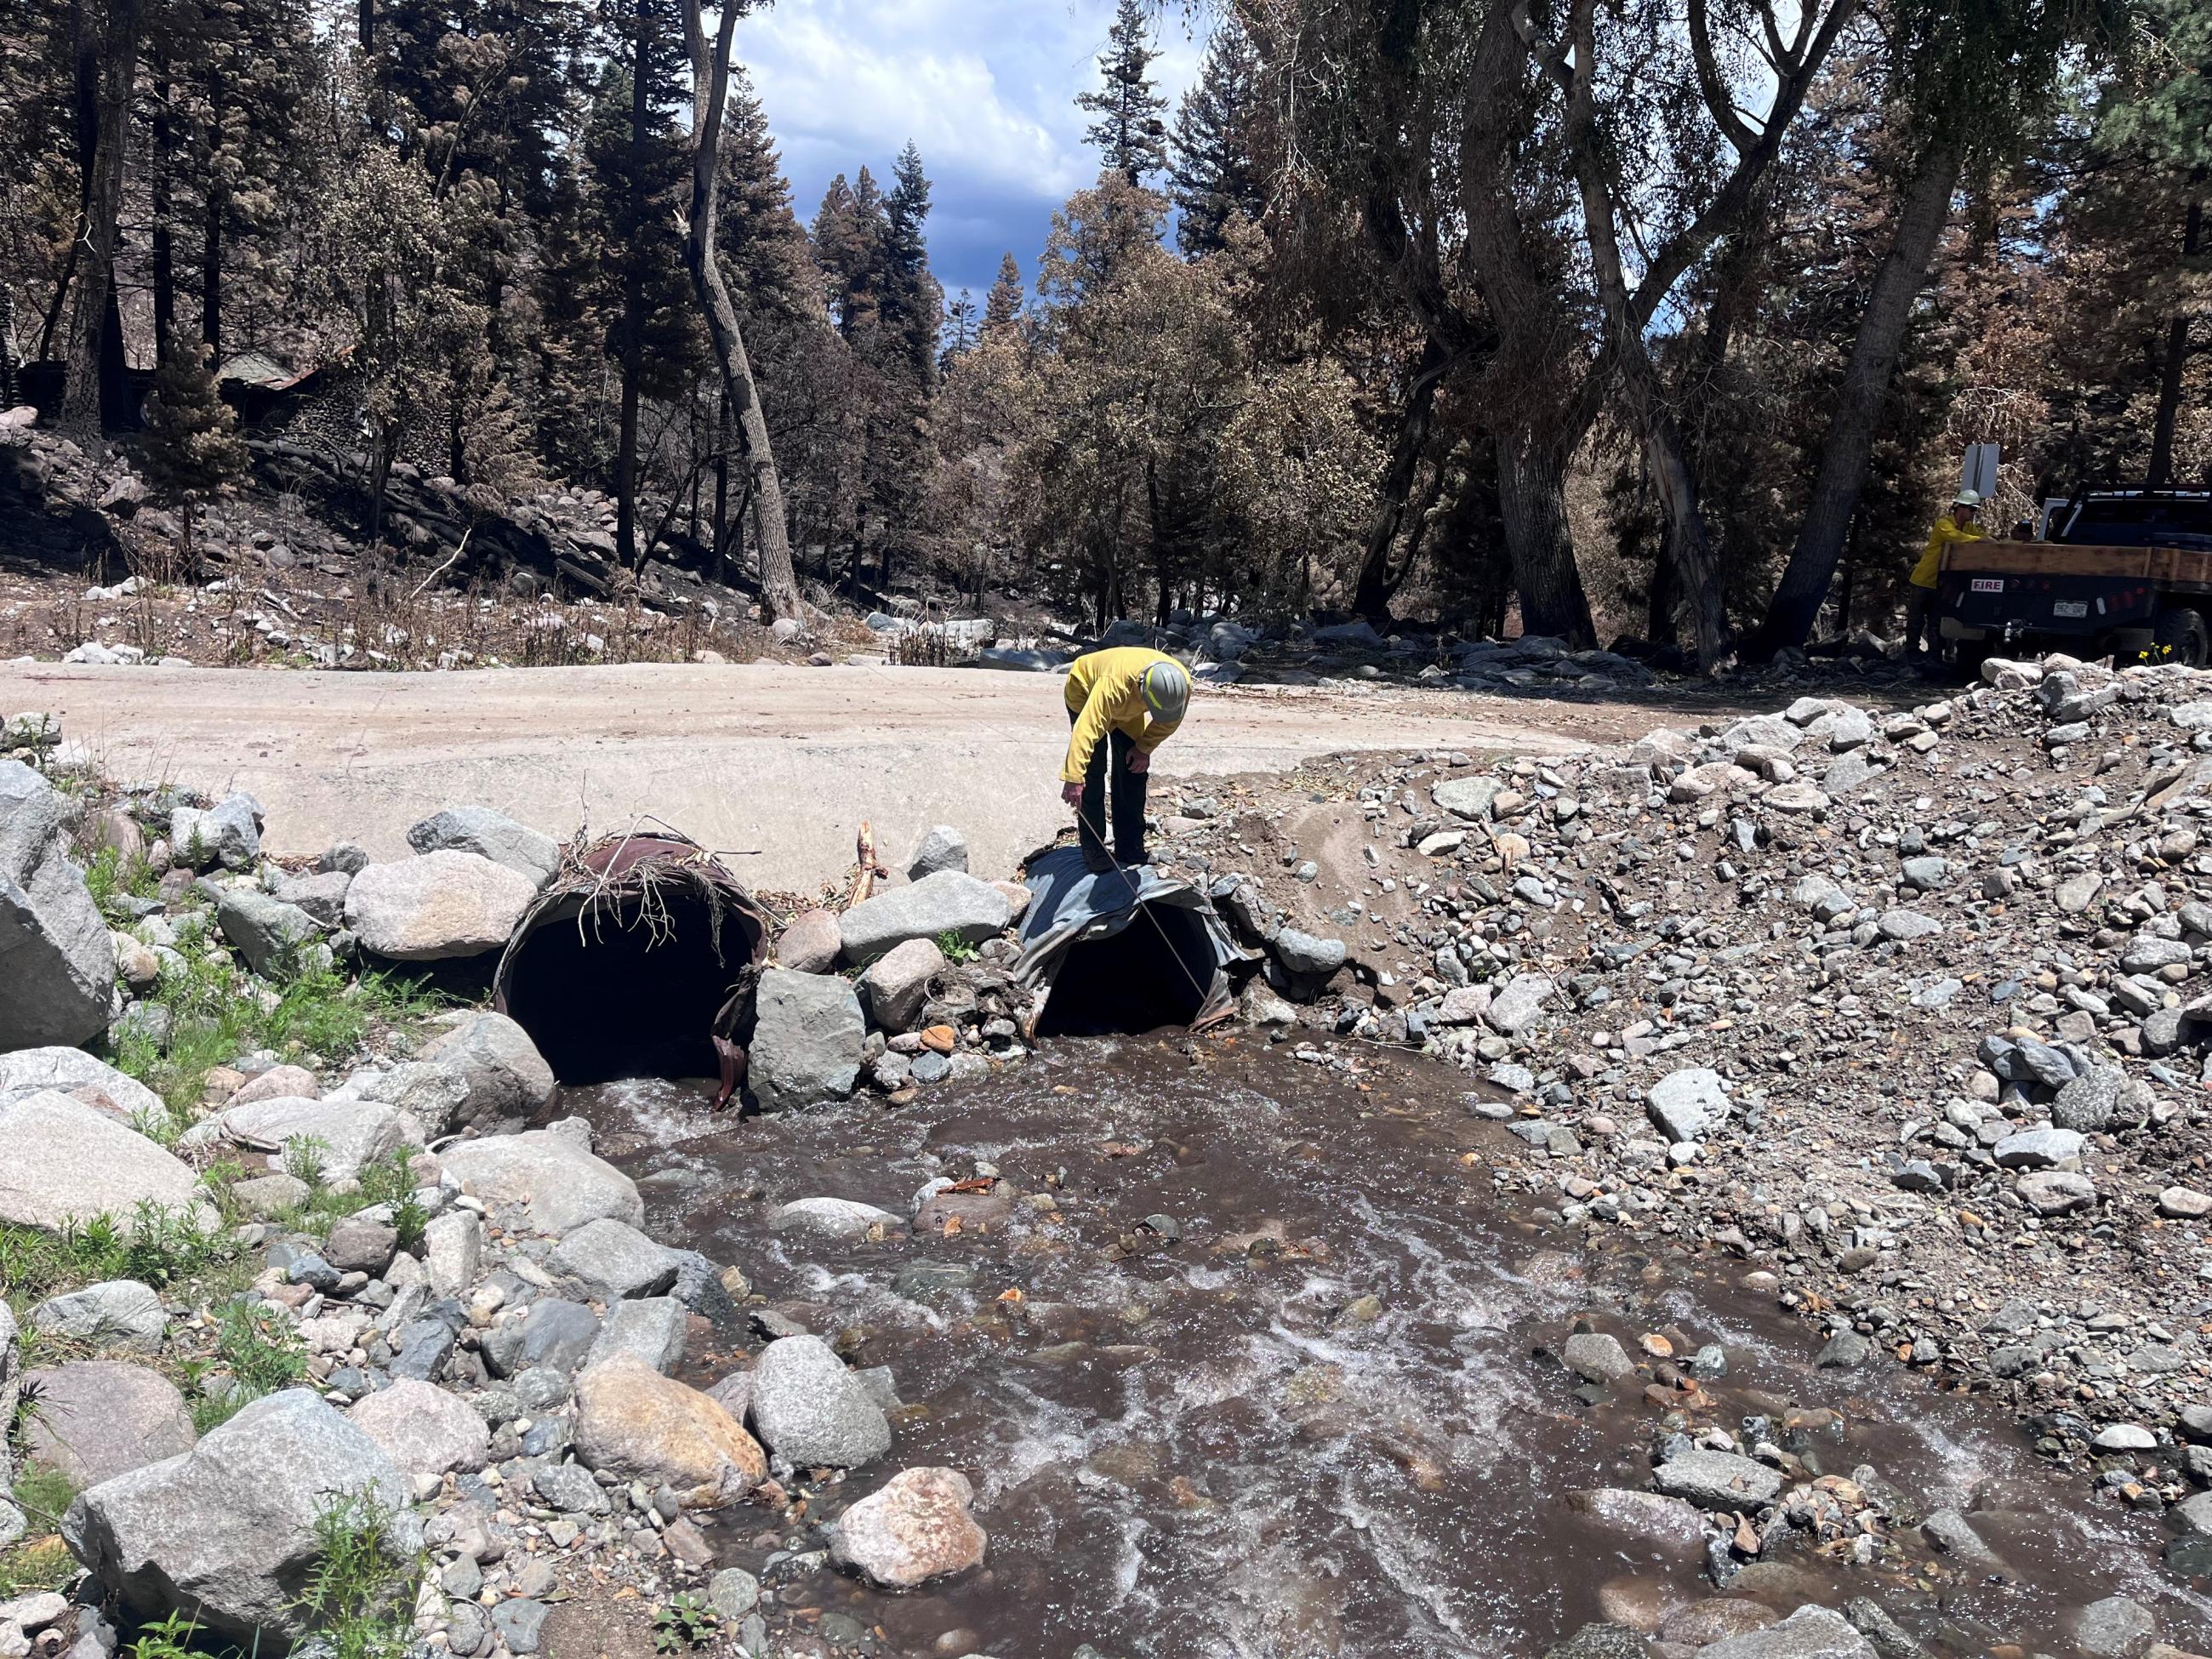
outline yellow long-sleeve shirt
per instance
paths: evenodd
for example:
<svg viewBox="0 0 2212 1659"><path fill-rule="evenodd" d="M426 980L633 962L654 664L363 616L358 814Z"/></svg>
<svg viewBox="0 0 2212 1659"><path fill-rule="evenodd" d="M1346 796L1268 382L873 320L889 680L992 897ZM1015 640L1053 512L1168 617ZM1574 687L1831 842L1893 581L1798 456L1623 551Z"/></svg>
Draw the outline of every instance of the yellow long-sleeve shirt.
<svg viewBox="0 0 2212 1659"><path fill-rule="evenodd" d="M1909 576L1910 586L1931 589L1937 586L1942 550L1950 544L1976 542L1987 538L1976 525L1960 526L1948 513L1937 519L1929 534L1923 555Z"/></svg>
<svg viewBox="0 0 2212 1659"><path fill-rule="evenodd" d="M1131 738L1139 750L1150 755L1177 726L1150 717L1142 689L1145 672L1155 664L1175 660L1164 653L1146 647L1126 647L1100 650L1078 658L1070 666L1065 689L1065 702L1076 719L1060 775L1063 783L1083 782L1093 752L1111 730L1118 730Z"/></svg>

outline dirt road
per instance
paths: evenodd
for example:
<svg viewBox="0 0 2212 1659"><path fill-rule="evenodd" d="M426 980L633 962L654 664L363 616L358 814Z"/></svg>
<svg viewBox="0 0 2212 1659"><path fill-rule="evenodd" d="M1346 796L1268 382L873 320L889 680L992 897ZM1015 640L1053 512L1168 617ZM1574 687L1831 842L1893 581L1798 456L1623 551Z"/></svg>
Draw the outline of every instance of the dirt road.
<svg viewBox="0 0 2212 1659"><path fill-rule="evenodd" d="M563 838L584 823L604 833L650 814L724 851L757 886L809 889L848 865L858 823L871 820L886 857L896 860L930 823L962 826L980 872L1003 872L1062 821L1055 775L1067 731L1054 676L957 670L658 665L432 673L359 673L70 666L0 663L0 712L45 709L61 714L66 738L119 779L163 779L210 791L250 789L267 807L270 850L281 855L314 854L337 838L358 839L380 856L404 853L406 827L445 804L481 803ZM1657 711L1381 690L1355 694L1271 689L1202 689L1189 722L1160 757L1164 779L1279 768L1334 750L1410 747L1555 752L1656 724Z"/></svg>

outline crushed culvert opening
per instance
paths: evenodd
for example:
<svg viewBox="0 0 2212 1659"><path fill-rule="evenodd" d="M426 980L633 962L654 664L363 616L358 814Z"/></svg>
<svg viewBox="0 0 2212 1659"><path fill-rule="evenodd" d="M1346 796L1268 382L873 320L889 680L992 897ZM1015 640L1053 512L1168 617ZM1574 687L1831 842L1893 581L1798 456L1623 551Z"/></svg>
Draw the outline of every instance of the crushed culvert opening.
<svg viewBox="0 0 2212 1659"><path fill-rule="evenodd" d="M671 831L601 840L572 860L518 927L498 963L494 1006L524 1026L561 1083L580 1085L633 1077L720 1077L726 1097L742 1082L744 1055L734 1039L750 1016L753 989L768 947L767 918L741 884L700 846Z"/></svg>
<svg viewBox="0 0 2212 1659"><path fill-rule="evenodd" d="M1091 874L1077 848L1065 846L1033 858L1024 874L1034 896L1024 920L1018 978L1044 996L1033 1031L1036 1036L1106 1035L1208 1024L1229 1013L1232 1006L1227 970L1239 957L1218 914L1201 891L1147 865Z"/></svg>

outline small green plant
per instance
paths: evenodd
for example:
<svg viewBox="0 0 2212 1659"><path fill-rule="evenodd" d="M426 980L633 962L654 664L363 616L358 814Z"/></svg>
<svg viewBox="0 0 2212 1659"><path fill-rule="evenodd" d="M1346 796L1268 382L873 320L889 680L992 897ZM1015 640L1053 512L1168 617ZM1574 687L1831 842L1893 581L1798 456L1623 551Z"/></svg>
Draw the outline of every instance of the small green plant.
<svg viewBox="0 0 2212 1659"><path fill-rule="evenodd" d="M970 945L956 931L947 930L938 933L935 942L948 962L957 964L974 961L977 953L974 946Z"/></svg>
<svg viewBox="0 0 2212 1659"><path fill-rule="evenodd" d="M310 1625L322 1634L335 1659L399 1659L411 1646L412 1589L421 1575L422 1562L402 1553L392 1534L391 1514L362 1494L332 1499L319 1512L316 1526L318 1559L299 1606Z"/></svg>
<svg viewBox="0 0 2212 1659"><path fill-rule="evenodd" d="M413 1172L410 1151L402 1148L362 1168L360 1173L356 1207L383 1204L391 1210L392 1224L399 1233L399 1248L411 1255L421 1255L428 1213L414 1196L418 1185Z"/></svg>
<svg viewBox="0 0 2212 1659"><path fill-rule="evenodd" d="M29 1539L12 1548L0 1551L0 1601L33 1593L61 1589L79 1576L81 1570L65 1543L58 1536L48 1534Z"/></svg>
<svg viewBox="0 0 2212 1659"><path fill-rule="evenodd" d="M15 1478L12 1501L25 1512L35 1530L50 1533L58 1530L61 1522L77 1494L77 1487L66 1474L41 1463L28 1462Z"/></svg>
<svg viewBox="0 0 2212 1659"><path fill-rule="evenodd" d="M129 1649L133 1659L195 1659L192 1644L198 1628L197 1621L179 1612L173 1611L161 1620L145 1626Z"/></svg>
<svg viewBox="0 0 2212 1659"><path fill-rule="evenodd" d="M106 1214L68 1224L58 1233L0 1224L0 1287L30 1302L105 1279L133 1279L160 1289L237 1261L242 1248L218 1226L208 1225L204 1212L193 1208L169 1208L147 1199L121 1224Z"/></svg>
<svg viewBox="0 0 2212 1659"><path fill-rule="evenodd" d="M307 1374L307 1352L289 1321L265 1304L234 1301L225 1305L219 1316L216 1354L227 1365L246 1397L240 1403L300 1382Z"/></svg>
<svg viewBox="0 0 2212 1659"><path fill-rule="evenodd" d="M125 896L151 898L158 890L158 878L143 855L126 859L113 847L101 847L85 866L85 882L97 906L106 914Z"/></svg>
<svg viewBox="0 0 2212 1659"><path fill-rule="evenodd" d="M722 1622L720 1615L690 1593L678 1593L653 1612L652 1620L655 1649L663 1655L702 1647L713 1638Z"/></svg>
<svg viewBox="0 0 2212 1659"><path fill-rule="evenodd" d="M304 1183L313 1194L328 1185L327 1155L331 1150L328 1142L319 1137L302 1134L289 1138L283 1144L283 1158L284 1171Z"/></svg>

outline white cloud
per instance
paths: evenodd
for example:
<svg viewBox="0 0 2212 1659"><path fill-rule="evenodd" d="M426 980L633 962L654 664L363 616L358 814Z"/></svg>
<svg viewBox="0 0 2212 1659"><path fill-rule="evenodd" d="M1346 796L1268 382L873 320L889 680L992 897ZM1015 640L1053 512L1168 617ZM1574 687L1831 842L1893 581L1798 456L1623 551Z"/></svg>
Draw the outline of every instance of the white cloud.
<svg viewBox="0 0 2212 1659"><path fill-rule="evenodd" d="M740 22L738 46L781 148L800 215L810 218L831 176L867 165L881 179L908 139L920 147L945 221L931 226L941 234L959 221L961 240L1013 246L1026 264L1035 256L1050 208L1096 177L1097 157L1082 141L1085 118L1073 100L1097 82L1096 61L1113 17L1114 0L781 0ZM1162 55L1154 73L1171 104L1194 75L1202 48L1173 17L1156 30Z"/></svg>

